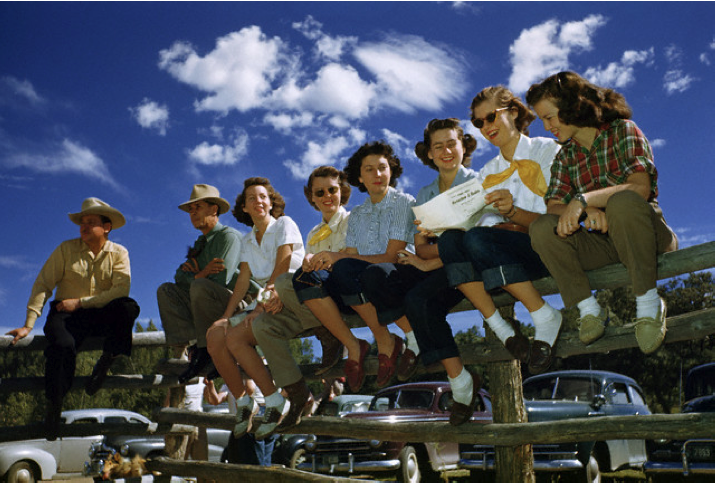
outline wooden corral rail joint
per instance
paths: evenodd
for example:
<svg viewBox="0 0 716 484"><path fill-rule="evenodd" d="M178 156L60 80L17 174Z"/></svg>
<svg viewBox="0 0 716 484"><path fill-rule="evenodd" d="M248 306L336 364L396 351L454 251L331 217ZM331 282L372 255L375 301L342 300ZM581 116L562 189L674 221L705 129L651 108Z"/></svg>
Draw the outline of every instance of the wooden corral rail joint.
<svg viewBox="0 0 716 484"><path fill-rule="evenodd" d="M60 424L58 437L81 437L99 435L189 435L194 432L195 426L173 423L146 424L136 423L73 423L71 424ZM44 439L47 432L43 423L37 423L23 426L9 427L0 427L0 442L5 442L34 439Z"/></svg>
<svg viewBox="0 0 716 484"><path fill-rule="evenodd" d="M715 413L696 413L692 414L664 414L591 418L580 418L558 421L512 424L467 424L456 427L446 422L428 422L408 423L382 422L360 419L346 419L335 417L310 417L302 419L300 424L290 429L290 433L323 435L404 442L450 442L507 446L526 444L545 444L622 439L659 439L714 438ZM154 415L158 422L175 423L205 427L233 429L235 422L234 415L212 414L172 408L165 408ZM260 424L262 418L256 418L254 428Z"/></svg>
<svg viewBox="0 0 716 484"><path fill-rule="evenodd" d="M212 463L200 461L186 461L171 459L163 457L146 460L146 468L152 472L160 472L165 475L186 476L196 477L199 482L217 482L268 483L297 482L339 483L362 482L375 482L355 479L331 476L295 470L276 465L268 467L238 464Z"/></svg>

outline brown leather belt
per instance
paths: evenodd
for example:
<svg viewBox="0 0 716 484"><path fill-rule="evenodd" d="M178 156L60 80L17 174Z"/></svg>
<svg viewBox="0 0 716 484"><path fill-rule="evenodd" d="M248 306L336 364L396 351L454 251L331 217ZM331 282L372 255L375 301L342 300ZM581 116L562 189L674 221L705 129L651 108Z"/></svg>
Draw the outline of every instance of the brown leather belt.
<svg viewBox="0 0 716 484"><path fill-rule="evenodd" d="M512 231L526 233L528 233L528 228L518 224L504 222L506 223L502 223L494 225L494 229L495 228Z"/></svg>

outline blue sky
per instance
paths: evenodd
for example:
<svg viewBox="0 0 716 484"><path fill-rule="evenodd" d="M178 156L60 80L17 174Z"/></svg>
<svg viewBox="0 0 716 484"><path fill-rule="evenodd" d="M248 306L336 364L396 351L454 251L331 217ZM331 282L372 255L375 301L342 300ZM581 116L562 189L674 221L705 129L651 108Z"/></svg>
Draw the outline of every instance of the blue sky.
<svg viewBox="0 0 716 484"><path fill-rule="evenodd" d="M286 213L296 220L304 236L318 220L318 213L308 205L301 191L308 172L324 163L340 167L362 142L383 138L395 146L405 168L398 188L414 194L437 174L420 163L411 151L431 118L459 117L480 142L472 166L478 168L497 153L467 122L470 99L485 86L502 83L522 95L531 84L565 68L623 92L634 111L634 119L653 144L659 175L660 202L683 247L714 239L714 2L385 2L53 3L1 2L0 7L0 191L5 209L5 226L0 237L0 332L22 325L29 292L37 272L59 241L79 236L66 213L78 211L84 197L97 196L124 212L129 224L113 233L111 238L129 248L133 273L131 294L141 305L140 323L159 322L155 290L170 278L198 233L177 205L188 199L193 183L212 183L232 205L245 177L268 176L287 201ZM480 322L473 312L452 317L456 331ZM227 214L221 220L245 233L247 229ZM532 125L532 136L549 136L538 121ZM360 205L365 197L356 190L348 206Z"/></svg>

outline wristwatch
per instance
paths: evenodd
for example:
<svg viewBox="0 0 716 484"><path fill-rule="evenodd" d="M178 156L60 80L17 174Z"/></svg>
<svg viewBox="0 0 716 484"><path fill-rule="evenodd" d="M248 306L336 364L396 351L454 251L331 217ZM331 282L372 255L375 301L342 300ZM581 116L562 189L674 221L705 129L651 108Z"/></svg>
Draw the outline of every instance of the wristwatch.
<svg viewBox="0 0 716 484"><path fill-rule="evenodd" d="M583 208L585 208L588 206L587 202L582 193L579 193L575 195L574 198L579 201Z"/></svg>

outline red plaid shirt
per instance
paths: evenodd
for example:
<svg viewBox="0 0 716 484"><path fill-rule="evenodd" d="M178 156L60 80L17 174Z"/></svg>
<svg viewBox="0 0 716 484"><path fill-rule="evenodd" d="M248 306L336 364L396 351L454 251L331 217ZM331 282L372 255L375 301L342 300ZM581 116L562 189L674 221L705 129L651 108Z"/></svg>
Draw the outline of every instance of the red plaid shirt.
<svg viewBox="0 0 716 484"><path fill-rule="evenodd" d="M598 189L623 184L629 175L639 172L647 172L651 177L651 192L650 201L654 201L658 195L657 182L657 171L653 161L653 154L648 141L636 124L629 120L618 119L609 124L601 126L590 149L584 148L571 138L557 154L551 168L551 177L544 201L553 199L567 203L578 193L585 193Z"/></svg>

